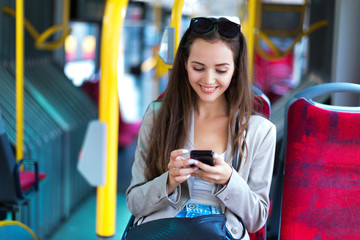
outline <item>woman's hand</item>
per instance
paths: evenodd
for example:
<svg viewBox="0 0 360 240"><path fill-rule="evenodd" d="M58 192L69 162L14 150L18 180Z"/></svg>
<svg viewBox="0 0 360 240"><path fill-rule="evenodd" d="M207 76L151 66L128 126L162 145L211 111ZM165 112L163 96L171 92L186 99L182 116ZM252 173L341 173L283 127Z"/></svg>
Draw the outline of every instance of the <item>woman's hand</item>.
<svg viewBox="0 0 360 240"><path fill-rule="evenodd" d="M168 165L168 169L169 171L167 185L168 194L170 194L174 191L177 186L188 179L198 168L190 165L197 165L199 161L188 158L184 158L183 155L187 154L189 150L183 149L179 149L171 152L170 159L170 161Z"/></svg>
<svg viewBox="0 0 360 240"><path fill-rule="evenodd" d="M211 166L203 163L199 161L197 165L199 169L199 170L193 173L192 176L198 177L206 181L217 184L226 185L228 182L232 174L232 167L227 163L223 160L223 158L216 154L213 155L215 166Z"/></svg>

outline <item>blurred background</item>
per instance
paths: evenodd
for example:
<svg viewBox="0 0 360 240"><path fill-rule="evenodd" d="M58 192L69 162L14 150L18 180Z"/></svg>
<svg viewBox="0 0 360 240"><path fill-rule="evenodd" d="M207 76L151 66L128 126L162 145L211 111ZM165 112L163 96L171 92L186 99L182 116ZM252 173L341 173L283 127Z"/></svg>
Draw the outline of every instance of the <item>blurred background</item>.
<svg viewBox="0 0 360 240"><path fill-rule="evenodd" d="M24 42L24 156L38 160L40 171L47 173L47 178L36 195L16 213L16 219L29 226L40 239L96 239L95 227L96 219L96 187L90 185L78 171L76 167L88 124L99 116L99 87L101 80L101 46L106 0L73 0L69 1L57 0L33 0L24 2L24 16L25 20ZM197 16L232 16L240 23L249 43L251 75L253 85L259 88L271 101L271 120L277 127L277 145L281 146L284 123L284 109L286 101L297 92L308 87L327 82L359 82L360 31L358 25L360 17L356 10L360 9L360 0L185 0L181 12L180 35L188 26L191 18ZM117 83L120 114L118 130L117 157L118 164L116 184L117 194L116 237L120 237L130 216L125 203L125 192L130 182L131 169L139 126L148 104L164 91L167 85L169 68L158 56L163 30L170 25L174 0L129 0L118 47L118 68ZM0 0L0 103L8 138L15 153L16 145L16 94L15 89L16 67L15 0ZM274 179L271 191L272 213L267 224L267 239L277 239L279 227L279 211L281 204L281 191L282 163L275 159ZM53 30L44 40L55 44L48 46L39 44L39 35L57 25L64 26L64 23L72 29L67 35L66 28ZM345 98L340 96L330 99L346 105L360 105L360 100L357 96Z"/></svg>

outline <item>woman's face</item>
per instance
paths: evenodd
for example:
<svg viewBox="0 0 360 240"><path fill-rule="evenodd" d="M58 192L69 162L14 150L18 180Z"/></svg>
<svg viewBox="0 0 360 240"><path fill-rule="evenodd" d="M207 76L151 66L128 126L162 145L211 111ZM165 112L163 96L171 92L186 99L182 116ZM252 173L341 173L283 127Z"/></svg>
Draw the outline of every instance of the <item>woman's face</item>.
<svg viewBox="0 0 360 240"><path fill-rule="evenodd" d="M234 71L234 65L233 54L230 48L222 41L212 42L208 42L202 39L198 39L194 41L190 51L189 57L185 67L186 67L190 84L197 94L199 100L207 103L214 102L224 97L225 90L229 87Z"/></svg>

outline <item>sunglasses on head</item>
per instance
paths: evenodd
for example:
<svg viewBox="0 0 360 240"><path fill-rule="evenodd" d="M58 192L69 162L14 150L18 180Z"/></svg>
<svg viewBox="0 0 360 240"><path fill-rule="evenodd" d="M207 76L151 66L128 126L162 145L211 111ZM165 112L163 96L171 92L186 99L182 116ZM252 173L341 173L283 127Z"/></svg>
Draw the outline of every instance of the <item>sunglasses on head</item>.
<svg viewBox="0 0 360 240"><path fill-rule="evenodd" d="M194 32L199 34L203 34L211 32L217 24L218 32L224 37L229 38L233 38L239 35L241 29L241 25L238 24L228 20L229 19L223 18L215 19L202 17L198 17L196 18L192 18L191 21L190 26L190 30Z"/></svg>

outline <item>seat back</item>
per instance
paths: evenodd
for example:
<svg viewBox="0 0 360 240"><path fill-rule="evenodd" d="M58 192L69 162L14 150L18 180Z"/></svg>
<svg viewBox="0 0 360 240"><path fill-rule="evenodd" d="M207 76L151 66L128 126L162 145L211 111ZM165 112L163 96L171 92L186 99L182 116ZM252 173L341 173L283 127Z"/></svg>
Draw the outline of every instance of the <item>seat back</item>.
<svg viewBox="0 0 360 240"><path fill-rule="evenodd" d="M271 104L269 99L261 90L254 86L251 87L253 94L253 110L254 112L263 116L268 119L270 119L271 111Z"/></svg>
<svg viewBox="0 0 360 240"><path fill-rule="evenodd" d="M2 202L3 203L15 203L17 200L15 184L13 175L14 173L15 165L16 161L10 143L9 143L1 113L0 110L0 206Z"/></svg>
<svg viewBox="0 0 360 240"><path fill-rule="evenodd" d="M285 145L285 165L281 219L280 239L358 239L360 234L360 199L358 195L360 191L360 107L347 107L333 106L316 103L313 99L318 96L335 92L356 92L360 94L360 85L347 83L330 83L312 87L297 94L295 99L291 100L287 107L286 121L287 125L284 137Z"/></svg>
<svg viewBox="0 0 360 240"><path fill-rule="evenodd" d="M266 95L259 89L254 86L252 86L253 98L253 111L257 114L259 114L263 116L268 119L270 119L271 111L271 105L270 101ZM250 236L250 240L265 240L266 238L266 225L261 228L261 229L254 233L250 233L249 236Z"/></svg>

